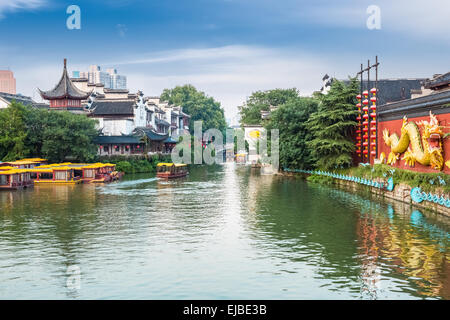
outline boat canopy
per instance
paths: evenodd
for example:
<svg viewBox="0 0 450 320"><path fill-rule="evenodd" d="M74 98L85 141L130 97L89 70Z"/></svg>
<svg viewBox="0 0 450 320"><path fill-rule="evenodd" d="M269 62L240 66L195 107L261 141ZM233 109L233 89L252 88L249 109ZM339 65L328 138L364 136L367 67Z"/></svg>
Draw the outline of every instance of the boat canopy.
<svg viewBox="0 0 450 320"><path fill-rule="evenodd" d="M22 159L19 161L25 161L40 162L46 162L47 160L48 159L38 158L25 158L27 159Z"/></svg>
<svg viewBox="0 0 450 320"><path fill-rule="evenodd" d="M21 173L17 171L19 170L8 170L6 171L0 171L0 175L9 175Z"/></svg>
<svg viewBox="0 0 450 320"><path fill-rule="evenodd" d="M188 166L185 164L180 164L176 163L178 164L170 163L159 163L158 162L157 167L166 166L170 167L171 166L179 167Z"/></svg>

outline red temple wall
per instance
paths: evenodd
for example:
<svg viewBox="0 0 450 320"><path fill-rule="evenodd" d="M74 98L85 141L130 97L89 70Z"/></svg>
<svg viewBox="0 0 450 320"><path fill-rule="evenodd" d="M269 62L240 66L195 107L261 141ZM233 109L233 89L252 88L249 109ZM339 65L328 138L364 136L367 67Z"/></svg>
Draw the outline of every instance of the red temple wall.
<svg viewBox="0 0 450 320"><path fill-rule="evenodd" d="M388 129L390 135L395 132L400 138L401 132L400 132L403 120L399 119L395 120L380 122L378 124L378 159L381 152L385 153L387 158L390 152L390 148L385 143L383 139L383 131L386 127ZM406 164L404 160L401 160L404 154L401 154L398 161L393 167L410 170L422 172L427 172L436 173L440 171L434 169L429 166L424 166L419 163L415 163L414 167L410 167ZM450 138L446 138L448 139L443 139L443 150L444 162L450 159ZM436 116L441 126L450 126L450 113L445 114L440 114ZM408 118L408 121L412 121L416 122L423 120L430 121L430 116L423 116L425 117ZM441 172L448 174L450 174L450 169L444 164L443 170ZM449 129L443 129L444 133L449 132ZM421 131L422 134L422 128Z"/></svg>

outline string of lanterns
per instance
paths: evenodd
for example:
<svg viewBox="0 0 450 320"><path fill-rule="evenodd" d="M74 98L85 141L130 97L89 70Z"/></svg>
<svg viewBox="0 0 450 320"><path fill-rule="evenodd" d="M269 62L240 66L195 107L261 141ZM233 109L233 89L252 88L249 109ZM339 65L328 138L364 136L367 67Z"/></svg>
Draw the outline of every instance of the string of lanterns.
<svg viewBox="0 0 450 320"><path fill-rule="evenodd" d="M376 103L377 101L377 88L371 88L370 93L367 90L363 92L363 98L359 93L355 98L359 101L356 105L358 111L358 115L356 119L358 123L356 133L356 151L359 157L365 159L368 163L370 160L369 155L376 157L377 129L376 113L377 107ZM369 102L369 95L372 95ZM370 107L369 105L371 101L372 105ZM370 145L371 150L368 149Z"/></svg>

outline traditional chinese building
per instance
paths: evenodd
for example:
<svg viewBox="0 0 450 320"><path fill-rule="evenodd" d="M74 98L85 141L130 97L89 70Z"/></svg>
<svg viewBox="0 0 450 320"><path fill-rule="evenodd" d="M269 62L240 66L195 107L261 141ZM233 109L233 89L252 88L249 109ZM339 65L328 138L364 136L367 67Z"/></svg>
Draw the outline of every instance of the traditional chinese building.
<svg viewBox="0 0 450 320"><path fill-rule="evenodd" d="M43 91L38 89L40 94L43 99L50 101L50 110L64 110L69 111L75 113L85 113L84 109L83 111L82 101L87 99L91 95L92 91L90 92L86 92L79 89L74 85L69 77L67 70L67 64L66 59L64 59L64 67L62 76L60 80L56 86L51 90L47 91Z"/></svg>

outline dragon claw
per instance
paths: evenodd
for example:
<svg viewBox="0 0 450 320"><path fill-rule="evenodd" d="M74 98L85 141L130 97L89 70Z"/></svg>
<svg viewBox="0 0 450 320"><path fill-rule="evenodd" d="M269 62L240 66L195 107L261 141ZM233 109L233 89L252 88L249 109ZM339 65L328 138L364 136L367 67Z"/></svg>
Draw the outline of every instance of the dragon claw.
<svg viewBox="0 0 450 320"><path fill-rule="evenodd" d="M388 156L387 163L393 165L396 163L399 158L399 154L397 154L391 151Z"/></svg>
<svg viewBox="0 0 450 320"><path fill-rule="evenodd" d="M402 158L402 160L404 160L408 166L413 167L414 167L416 160L413 153L412 152L410 148L407 149L409 150L407 150Z"/></svg>

